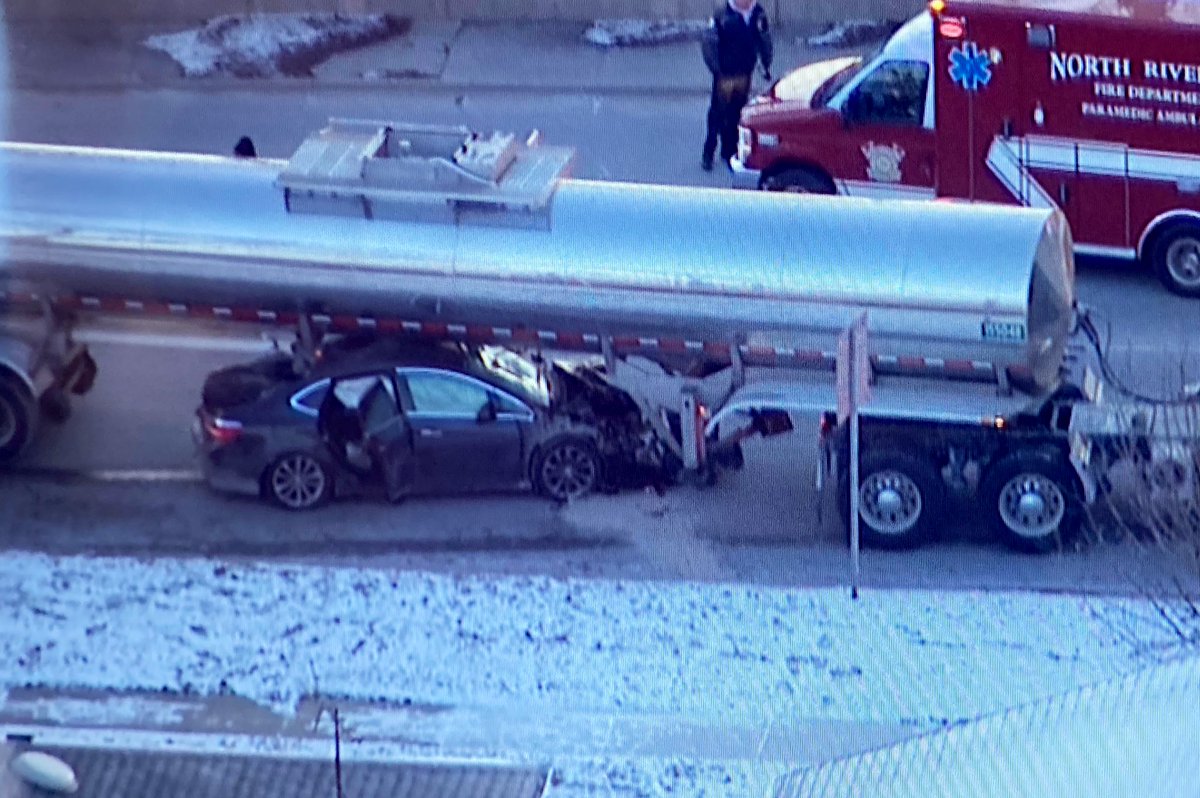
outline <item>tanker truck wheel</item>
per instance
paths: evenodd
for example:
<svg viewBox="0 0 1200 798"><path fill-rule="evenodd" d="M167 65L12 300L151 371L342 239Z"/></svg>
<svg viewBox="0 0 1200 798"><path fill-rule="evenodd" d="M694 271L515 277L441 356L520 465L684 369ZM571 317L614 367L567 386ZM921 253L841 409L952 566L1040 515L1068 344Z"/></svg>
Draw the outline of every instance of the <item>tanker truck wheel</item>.
<svg viewBox="0 0 1200 798"><path fill-rule="evenodd" d="M911 548L926 542L936 534L943 515L945 503L945 485L937 469L927 457L904 450L898 443L886 448L881 447L861 452L860 459L859 517L861 543L866 546L889 549ZM840 474L840 511L849 536L850 501L848 468L843 467Z"/></svg>
<svg viewBox="0 0 1200 798"><path fill-rule="evenodd" d="M982 482L979 495L993 527L1003 542L1011 548L1028 553L1043 553L1058 547L1078 532L1082 518L1082 505L1077 477L1068 462L1054 449L1028 449L1013 452L1002 458L991 467Z"/></svg>
<svg viewBox="0 0 1200 798"><path fill-rule="evenodd" d="M769 191L810 194L823 194L830 195L836 193L836 188L830 178L813 170L804 168L791 168L782 170L764 178L762 182L762 189Z"/></svg>
<svg viewBox="0 0 1200 798"><path fill-rule="evenodd" d="M0 374L0 464L11 462L21 453L32 440L36 432L39 417L37 404L26 385L10 374Z"/></svg>
<svg viewBox="0 0 1200 798"><path fill-rule="evenodd" d="M1185 222L1179 222L1168 226L1156 236L1148 252L1148 258L1158 277L1167 289L1176 294L1189 297L1200 297L1200 226Z"/></svg>

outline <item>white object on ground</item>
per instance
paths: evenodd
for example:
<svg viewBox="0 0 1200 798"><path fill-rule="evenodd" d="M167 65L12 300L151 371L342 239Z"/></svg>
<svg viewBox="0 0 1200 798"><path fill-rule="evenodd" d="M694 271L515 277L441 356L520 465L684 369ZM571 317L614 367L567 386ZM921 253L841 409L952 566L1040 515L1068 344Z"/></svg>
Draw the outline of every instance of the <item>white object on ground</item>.
<svg viewBox="0 0 1200 798"><path fill-rule="evenodd" d="M596 21L584 31L584 39L591 44L601 47L643 46L679 42L699 39L708 25L708 20L652 20L630 19L604 19Z"/></svg>
<svg viewBox="0 0 1200 798"><path fill-rule="evenodd" d="M34 786L51 792L71 794L77 791L78 783L71 767L57 757L39 751L26 751L14 757L10 764L10 769L18 776Z"/></svg>
<svg viewBox="0 0 1200 798"><path fill-rule="evenodd" d="M810 47L849 47L883 39L890 35L899 26L895 23L885 20L854 19L840 21L834 24L826 31L820 34L808 37L805 41Z"/></svg>

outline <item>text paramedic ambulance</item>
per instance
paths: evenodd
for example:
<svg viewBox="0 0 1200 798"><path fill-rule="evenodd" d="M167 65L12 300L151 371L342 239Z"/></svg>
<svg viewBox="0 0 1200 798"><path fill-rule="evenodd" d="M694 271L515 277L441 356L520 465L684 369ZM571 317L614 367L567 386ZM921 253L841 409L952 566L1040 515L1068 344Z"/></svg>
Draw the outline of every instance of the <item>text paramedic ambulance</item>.
<svg viewBox="0 0 1200 798"><path fill-rule="evenodd" d="M943 197L1061 207L1069 220L1078 253L1143 259L1172 292L1200 297L1200 19L1200 0L1035 0L975 0L934 0L927 11L905 24L873 57L836 59L804 66L782 79L744 111L734 181L740 187L900 198Z"/></svg>

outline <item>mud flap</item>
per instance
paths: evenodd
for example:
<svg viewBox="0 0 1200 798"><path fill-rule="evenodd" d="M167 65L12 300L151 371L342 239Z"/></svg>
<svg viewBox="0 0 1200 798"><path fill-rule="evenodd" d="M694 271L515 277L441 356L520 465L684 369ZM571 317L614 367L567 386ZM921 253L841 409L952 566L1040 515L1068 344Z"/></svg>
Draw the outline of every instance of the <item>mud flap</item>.
<svg viewBox="0 0 1200 798"><path fill-rule="evenodd" d="M92 389L98 372L98 366L88 350L85 346L78 345L67 360L67 364L59 380L59 386L65 390L76 395L84 395Z"/></svg>

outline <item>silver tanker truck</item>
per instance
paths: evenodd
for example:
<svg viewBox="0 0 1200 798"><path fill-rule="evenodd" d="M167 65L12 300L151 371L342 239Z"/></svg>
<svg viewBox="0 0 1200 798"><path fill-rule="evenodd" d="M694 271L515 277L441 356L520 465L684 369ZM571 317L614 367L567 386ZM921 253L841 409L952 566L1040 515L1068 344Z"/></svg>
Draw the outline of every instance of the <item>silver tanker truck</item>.
<svg viewBox="0 0 1200 798"><path fill-rule="evenodd" d="M501 134L481 135L467 129L334 119L285 160L0 143L0 269L10 331L20 327L18 308L39 307L45 342L57 337L60 354L39 372L22 356L30 336L0 338L0 456L12 460L31 439L38 396L59 417L66 415L65 393L91 382L69 330L97 313L128 313L295 326L303 359L327 332L359 328L484 340L521 350L590 350L602 363L596 373L637 402L647 430L692 473L712 473L712 450L736 445L749 419L768 413L824 412L822 472L848 496L845 420L834 413L839 338L866 311L870 400L862 404L859 507L864 539L879 546L911 545L930 537L944 516L946 490L966 486L978 493L980 510L1012 546L1044 550L1075 530L1101 479L1090 456L1097 442L1122 433L1137 407L1105 402L1093 326L1075 309L1070 232L1056 210L951 203L891 202L571 180L572 150Z"/></svg>

